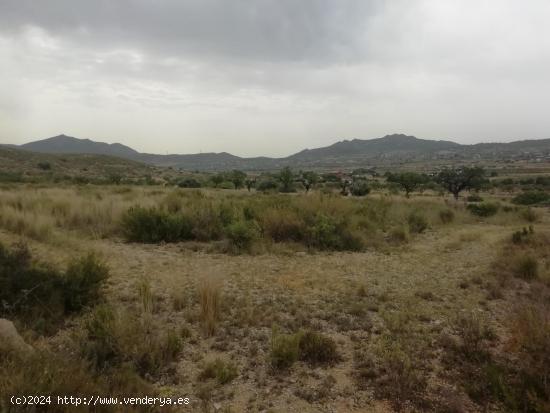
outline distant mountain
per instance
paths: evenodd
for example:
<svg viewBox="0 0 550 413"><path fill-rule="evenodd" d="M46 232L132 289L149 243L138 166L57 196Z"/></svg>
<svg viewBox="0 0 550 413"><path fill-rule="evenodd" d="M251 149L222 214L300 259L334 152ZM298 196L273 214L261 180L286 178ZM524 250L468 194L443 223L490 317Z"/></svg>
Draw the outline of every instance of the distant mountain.
<svg viewBox="0 0 550 413"><path fill-rule="evenodd" d="M21 149L42 153L73 154L97 154L115 156L129 159L133 159L140 154L131 148L118 143L110 144L101 142L97 142L87 139L79 139L61 134L57 136L20 145Z"/></svg>
<svg viewBox="0 0 550 413"><path fill-rule="evenodd" d="M344 157L348 158L365 157L365 156L370 158L384 155L400 153L425 153L448 150L458 150L463 145L448 141L439 141L419 139L415 137L401 134L393 134L378 139L364 140L357 139L341 141L326 147L314 149L306 149L291 156L287 159L298 160L313 160L327 158L339 158Z"/></svg>
<svg viewBox="0 0 550 413"><path fill-rule="evenodd" d="M127 146L118 143L110 144L62 135L17 146L9 146L35 152L65 154L97 154L114 156L157 166L170 166L188 170L208 171L233 169L252 170L272 170L287 166L298 168L339 168L401 164L409 162L485 159L525 159L550 160L550 139L517 141L509 143L483 143L472 145L464 145L445 140L427 140L401 134L395 134L376 139L364 140L356 139L339 141L329 146L315 149L306 149L284 158L272 158L266 157L244 158L227 153L175 154L164 155L141 153Z"/></svg>

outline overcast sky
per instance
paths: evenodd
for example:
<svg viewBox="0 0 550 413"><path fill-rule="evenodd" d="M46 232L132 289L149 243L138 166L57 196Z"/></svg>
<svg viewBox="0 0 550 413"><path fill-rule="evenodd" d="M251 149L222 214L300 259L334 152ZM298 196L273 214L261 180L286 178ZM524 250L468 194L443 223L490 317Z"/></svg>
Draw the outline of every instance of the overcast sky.
<svg viewBox="0 0 550 413"><path fill-rule="evenodd" d="M76 137L127 144L141 151L161 153L229 152L245 156L260 155L283 156L302 149L323 146L345 138L373 138L392 133L405 133L425 138L449 139L464 143L550 137L550 0L115 0L0 0L0 143L22 143L63 133Z"/></svg>

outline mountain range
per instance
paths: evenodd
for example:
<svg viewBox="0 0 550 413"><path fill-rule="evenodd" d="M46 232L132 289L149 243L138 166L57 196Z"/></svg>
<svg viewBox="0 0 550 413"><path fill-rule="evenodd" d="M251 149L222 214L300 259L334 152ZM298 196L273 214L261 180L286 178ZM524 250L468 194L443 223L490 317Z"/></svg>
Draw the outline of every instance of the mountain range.
<svg viewBox="0 0 550 413"><path fill-rule="evenodd" d="M61 135L20 145L4 145L10 147L39 153L62 154L94 154L114 156L156 166L173 167L188 170L206 171L235 169L250 170L272 170L287 166L298 168L337 168L399 164L410 162L456 160L493 159L523 159L550 160L550 139L516 141L508 143L484 143L465 145L445 140L427 140L401 134L392 134L381 138L365 140L357 139L339 141L329 146L313 149L306 149L284 158L255 157L248 158L240 157L228 153L170 154L166 155L142 153L119 143L111 144Z"/></svg>

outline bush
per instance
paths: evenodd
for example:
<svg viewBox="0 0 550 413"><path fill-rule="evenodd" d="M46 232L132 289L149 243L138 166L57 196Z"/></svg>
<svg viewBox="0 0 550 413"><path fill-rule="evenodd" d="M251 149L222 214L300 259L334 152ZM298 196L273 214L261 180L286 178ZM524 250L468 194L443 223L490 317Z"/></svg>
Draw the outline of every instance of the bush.
<svg viewBox="0 0 550 413"><path fill-rule="evenodd" d="M187 178L183 180L177 183L180 188L201 188L201 183L197 180L193 178Z"/></svg>
<svg viewBox="0 0 550 413"><path fill-rule="evenodd" d="M334 340L322 334L312 331L302 332L298 332L294 334L280 334L275 327L272 332L271 361L271 365L276 369L282 370L287 369L293 365L296 361L301 360L313 364L331 364L340 360Z"/></svg>
<svg viewBox="0 0 550 413"><path fill-rule="evenodd" d="M410 232L415 233L423 233L428 227L428 223L425 217L416 212L413 212L408 216L407 220Z"/></svg>
<svg viewBox="0 0 550 413"><path fill-rule="evenodd" d="M536 258L532 256L519 256L514 266L514 272L516 276L520 278L525 280L529 280L537 278L538 274L538 262Z"/></svg>
<svg viewBox="0 0 550 413"><path fill-rule="evenodd" d="M43 162L39 162L37 165L38 168L44 170L50 170L51 168L51 164L49 162L45 161Z"/></svg>
<svg viewBox="0 0 550 413"><path fill-rule="evenodd" d="M535 209L531 208L524 209L521 213L522 218L531 223L536 222L540 220L540 215Z"/></svg>
<svg viewBox="0 0 550 413"><path fill-rule="evenodd" d="M218 185L218 188L225 189L235 189L235 186L233 182L229 181L224 181Z"/></svg>
<svg viewBox="0 0 550 413"><path fill-rule="evenodd" d="M499 209L499 205L495 203L486 202L478 204L468 204L467 209L473 214L482 217L489 217L495 215Z"/></svg>
<svg viewBox="0 0 550 413"><path fill-rule="evenodd" d="M521 244L529 240L530 236L534 233L534 230L532 226L529 226L529 229L528 229L524 227L521 231L517 231L512 234L512 243L517 244Z"/></svg>
<svg viewBox="0 0 550 413"><path fill-rule="evenodd" d="M454 325L454 329L461 340L459 349L463 356L470 360L481 360L487 357L487 349L485 343L487 339L491 338L492 334L491 330L486 325L479 315L473 312L468 312L470 313L460 314L456 319Z"/></svg>
<svg viewBox="0 0 550 413"><path fill-rule="evenodd" d="M226 234L232 245L238 251L249 251L253 243L259 236L257 224L253 221L238 221L228 226L226 230Z"/></svg>
<svg viewBox="0 0 550 413"><path fill-rule="evenodd" d="M131 242L155 243L162 242L175 242L185 240L193 239L193 226L189 218L182 214L168 213L156 208L144 208L139 206L130 208L123 216L121 224L123 233L126 239Z"/></svg>
<svg viewBox="0 0 550 413"><path fill-rule="evenodd" d="M398 244L405 243L409 242L410 238L409 232L407 227L405 226L398 226L391 229L388 236L389 241Z"/></svg>
<svg viewBox="0 0 550 413"><path fill-rule="evenodd" d="M218 358L218 359L208 363L202 371L198 377L203 380L210 379L215 379L218 383L222 385L228 383L238 376L237 371L235 366L230 362L226 362Z"/></svg>
<svg viewBox="0 0 550 413"><path fill-rule="evenodd" d="M368 184L366 180L355 180L351 186L350 191L353 196L365 196L369 194L370 193L370 189Z"/></svg>
<svg viewBox="0 0 550 413"><path fill-rule="evenodd" d="M271 364L273 368L280 370L289 369L299 358L300 352L299 348L300 342L300 334L280 334L275 328L272 332L272 339L270 357Z"/></svg>
<svg viewBox="0 0 550 413"><path fill-rule="evenodd" d="M470 195L466 198L467 202L482 202L483 200L483 199L480 195L476 194L471 194L473 195Z"/></svg>
<svg viewBox="0 0 550 413"><path fill-rule="evenodd" d="M102 370L120 362L122 354L116 335L119 328L115 314L112 308L107 305L101 305L96 308L85 321L84 328L86 336L81 348L83 356L97 369Z"/></svg>
<svg viewBox="0 0 550 413"><path fill-rule="evenodd" d="M338 221L331 217L324 215L318 215L310 231L309 245L324 250L336 250L359 251L363 249L364 247L363 241L351 232L346 221L342 220Z"/></svg>
<svg viewBox="0 0 550 413"><path fill-rule="evenodd" d="M262 213L260 219L261 226L264 234L275 242L292 241L298 242L304 240L307 236L306 225L299 215L293 210L278 208L269 208Z"/></svg>
<svg viewBox="0 0 550 413"><path fill-rule="evenodd" d="M315 332L309 331L300 336L299 345L299 359L314 364L334 363L340 359L336 347L335 341L331 338Z"/></svg>
<svg viewBox="0 0 550 413"><path fill-rule="evenodd" d="M32 261L30 253L25 245L17 245L9 251L0 243L0 302L4 303L0 309L0 317L14 317L31 327L45 333L51 333L55 331L57 326L63 322L65 315L80 311L83 307L96 303L100 298L100 286L108 276L108 268L92 254L72 261L64 273Z"/></svg>
<svg viewBox="0 0 550 413"><path fill-rule="evenodd" d="M98 259L96 255L91 253L86 256L75 260L69 264L63 279L64 307L66 312L74 312L79 311L88 304L98 301L100 296L99 291L101 285L108 277L109 271L106 265Z"/></svg>
<svg viewBox="0 0 550 413"><path fill-rule="evenodd" d="M439 212L439 217L442 223L445 224L451 223L454 220L455 216L454 212L450 209L446 209Z"/></svg>
<svg viewBox="0 0 550 413"><path fill-rule="evenodd" d="M265 192L275 191L277 190L279 185L276 181L271 179L261 181L256 188L258 191Z"/></svg>
<svg viewBox="0 0 550 413"><path fill-rule="evenodd" d="M179 335L172 331L164 332L157 327L148 323L143 319L136 319L127 314L122 316L115 312L110 306L104 305L97 307L94 312L90 314L84 325L84 335L81 341L81 353L92 365L96 370L105 372L124 365L130 366L142 376L158 375L175 359L182 349L182 341Z"/></svg>
<svg viewBox="0 0 550 413"><path fill-rule="evenodd" d="M547 192L541 191L528 191L518 195L512 199L512 203L516 204L525 205L533 205L550 201L550 196Z"/></svg>

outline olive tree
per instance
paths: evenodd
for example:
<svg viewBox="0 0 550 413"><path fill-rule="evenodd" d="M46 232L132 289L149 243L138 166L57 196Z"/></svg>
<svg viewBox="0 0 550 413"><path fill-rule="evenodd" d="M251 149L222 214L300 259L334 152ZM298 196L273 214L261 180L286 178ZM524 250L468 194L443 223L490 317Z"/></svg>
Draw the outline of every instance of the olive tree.
<svg viewBox="0 0 550 413"><path fill-rule="evenodd" d="M457 201L461 191L480 188L484 182L484 178L485 172L483 168L479 167L463 167L455 169L446 168L439 172L435 180L452 194Z"/></svg>

